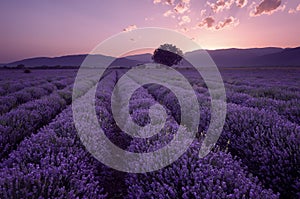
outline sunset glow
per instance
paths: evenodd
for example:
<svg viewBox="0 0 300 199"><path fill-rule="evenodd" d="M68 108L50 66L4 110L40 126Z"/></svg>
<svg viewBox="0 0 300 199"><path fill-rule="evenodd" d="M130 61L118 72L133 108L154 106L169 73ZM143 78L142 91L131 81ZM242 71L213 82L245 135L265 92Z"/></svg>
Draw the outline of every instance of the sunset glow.
<svg viewBox="0 0 300 199"><path fill-rule="evenodd" d="M300 13L300 1L274 0L209 0L205 1L187 0L137 0L83 1L79 0L69 1L64 0L56 1L20 1L12 0L0 2L0 12L1 34L0 43L2 47L0 51L0 63L5 63L25 58L43 56L58 56L72 54L83 54L88 53L103 40L122 31L130 31L137 28L148 27L159 27L172 29L181 32L196 42L204 49L239 48L270 47L295 47L300 45L300 31L299 27Z"/></svg>

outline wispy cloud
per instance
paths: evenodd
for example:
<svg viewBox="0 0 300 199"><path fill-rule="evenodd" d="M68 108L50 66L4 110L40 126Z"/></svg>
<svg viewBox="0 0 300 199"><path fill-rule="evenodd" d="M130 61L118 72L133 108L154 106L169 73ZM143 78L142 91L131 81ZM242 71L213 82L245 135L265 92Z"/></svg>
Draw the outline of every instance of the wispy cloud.
<svg viewBox="0 0 300 199"><path fill-rule="evenodd" d="M175 16L172 10L170 10L166 11L163 15L165 17L167 17L172 16L170 17L175 18Z"/></svg>
<svg viewBox="0 0 300 199"><path fill-rule="evenodd" d="M236 0L236 5L241 8L245 7L247 5L248 1L249 0Z"/></svg>
<svg viewBox="0 0 300 199"><path fill-rule="evenodd" d="M161 4L170 5L174 5L175 0L153 0L153 3L156 4L163 3Z"/></svg>
<svg viewBox="0 0 300 199"><path fill-rule="evenodd" d="M183 14L188 11L189 11L189 3L184 3L183 1L179 3L174 7L174 9L175 13L182 14Z"/></svg>
<svg viewBox="0 0 300 199"><path fill-rule="evenodd" d="M205 9L204 9L200 11L200 16L202 17L206 15L207 10Z"/></svg>
<svg viewBox="0 0 300 199"><path fill-rule="evenodd" d="M300 11L300 2L299 4L295 9L293 8L289 9L288 13L290 14L294 14Z"/></svg>
<svg viewBox="0 0 300 199"><path fill-rule="evenodd" d="M224 19L224 20L217 22L215 18L211 16L210 16L203 19L202 20L198 25L198 27L202 28L206 28L206 29L214 31L218 31L229 27L234 27L238 25L239 24L239 20L236 18L232 16L229 17Z"/></svg>
<svg viewBox="0 0 300 199"><path fill-rule="evenodd" d="M180 20L179 25L182 25L187 24L191 22L191 20L189 16L186 15L181 17L181 22Z"/></svg>
<svg viewBox="0 0 300 199"><path fill-rule="evenodd" d="M154 19L154 17L147 17L146 16L145 21L153 21Z"/></svg>
<svg viewBox="0 0 300 199"><path fill-rule="evenodd" d="M227 18L223 21L221 21L215 26L215 30L219 30L223 29L227 27L233 27L238 25L239 24L239 20L238 19L231 16L232 17Z"/></svg>
<svg viewBox="0 0 300 199"><path fill-rule="evenodd" d="M166 5L172 6L172 10L174 14L178 14L181 15L187 12L190 12L190 0L181 0L176 4L175 5L175 0L154 0L153 3L156 4L161 4L159 3ZM168 11L166 11L167 14L167 12L171 13ZM171 14L167 15L170 16L171 16Z"/></svg>
<svg viewBox="0 0 300 199"><path fill-rule="evenodd" d="M250 16L259 16L265 14L271 15L272 14L277 11L283 11L285 9L285 5L282 5L281 7L281 0L263 0L258 4L260 5L255 6L255 8L250 12Z"/></svg>
<svg viewBox="0 0 300 199"><path fill-rule="evenodd" d="M224 10L229 10L233 4L234 2L234 0L217 0L215 3L207 2L207 5L211 8L214 13L218 13L223 11Z"/></svg>
<svg viewBox="0 0 300 199"><path fill-rule="evenodd" d="M137 26L135 25L130 25L122 30L125 32L127 32L137 29Z"/></svg>

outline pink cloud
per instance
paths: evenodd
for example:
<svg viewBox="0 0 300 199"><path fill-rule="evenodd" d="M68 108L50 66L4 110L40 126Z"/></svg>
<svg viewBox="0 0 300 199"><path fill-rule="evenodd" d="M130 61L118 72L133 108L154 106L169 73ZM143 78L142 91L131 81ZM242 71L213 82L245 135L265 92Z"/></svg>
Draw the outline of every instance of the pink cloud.
<svg viewBox="0 0 300 199"><path fill-rule="evenodd" d="M215 22L215 19L211 16L205 18L197 25L200 27L205 27L209 29L212 28Z"/></svg>
<svg viewBox="0 0 300 199"><path fill-rule="evenodd" d="M290 14L294 14L300 11L300 3L295 9L293 8L289 9L288 13Z"/></svg>
<svg viewBox="0 0 300 199"><path fill-rule="evenodd" d="M286 9L285 8L285 5L281 6L281 0L262 0L259 5L255 7L255 9L250 12L250 16L259 16L263 14L267 14L270 15L277 11Z"/></svg>
<svg viewBox="0 0 300 199"><path fill-rule="evenodd" d="M207 11L208 10L204 9L200 11L200 15L201 17L205 16L205 15Z"/></svg>
<svg viewBox="0 0 300 199"><path fill-rule="evenodd" d="M124 32L127 32L137 29L137 26L135 25L129 25L128 27L123 29Z"/></svg>
<svg viewBox="0 0 300 199"><path fill-rule="evenodd" d="M181 2L177 4L174 8L175 13L179 14L183 14L188 11L189 11L189 1L185 0L182 0Z"/></svg>
<svg viewBox="0 0 300 199"><path fill-rule="evenodd" d="M293 8L289 9L288 13L291 14L295 14L297 12L296 9L291 9Z"/></svg>
<svg viewBox="0 0 300 199"><path fill-rule="evenodd" d="M181 0L183 4L184 3L189 4L190 2L190 0Z"/></svg>
<svg viewBox="0 0 300 199"><path fill-rule="evenodd" d="M216 30L220 30L227 27L232 26L237 26L239 24L239 20L238 19L231 16L231 17L225 19L224 21L220 21L215 27Z"/></svg>
<svg viewBox="0 0 300 199"><path fill-rule="evenodd" d="M218 13L221 12L226 9L229 10L233 4L234 2L234 0L217 0L215 3L207 2L207 5L210 6L210 7L214 13Z"/></svg>
<svg viewBox="0 0 300 199"><path fill-rule="evenodd" d="M170 17L175 18L175 16L172 10L170 10L166 11L163 15L165 17L167 17L172 16Z"/></svg>
<svg viewBox="0 0 300 199"><path fill-rule="evenodd" d="M156 4L162 3L166 5L174 5L175 0L153 0L153 3Z"/></svg>
<svg viewBox="0 0 300 199"><path fill-rule="evenodd" d="M181 21L179 23L180 26L191 22L191 20L189 16L186 15L181 17Z"/></svg>
<svg viewBox="0 0 300 199"><path fill-rule="evenodd" d="M247 5L248 1L249 0L236 0L236 5L241 8L245 7Z"/></svg>

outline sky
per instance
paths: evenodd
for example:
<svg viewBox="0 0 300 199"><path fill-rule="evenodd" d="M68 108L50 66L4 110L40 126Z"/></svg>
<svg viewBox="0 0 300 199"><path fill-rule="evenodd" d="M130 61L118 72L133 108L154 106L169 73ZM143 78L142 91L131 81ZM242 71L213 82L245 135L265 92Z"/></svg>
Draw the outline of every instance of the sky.
<svg viewBox="0 0 300 199"><path fill-rule="evenodd" d="M196 42L204 49L242 48L265 47L293 47L300 46L300 0L179 0L28 0L24 1L14 0L0 1L0 63L7 63L25 58L38 57L50 57L74 54L86 54L104 40L123 31L131 31L137 28L152 27L168 28L180 32Z"/></svg>

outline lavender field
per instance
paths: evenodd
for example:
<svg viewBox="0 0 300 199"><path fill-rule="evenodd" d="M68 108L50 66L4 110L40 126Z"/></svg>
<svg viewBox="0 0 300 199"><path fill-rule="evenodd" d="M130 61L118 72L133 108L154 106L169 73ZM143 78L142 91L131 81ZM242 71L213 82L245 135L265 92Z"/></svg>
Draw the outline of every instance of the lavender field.
<svg viewBox="0 0 300 199"><path fill-rule="evenodd" d="M76 77L82 87L75 95L77 99L72 98L73 86L77 72L77 69L60 69L46 70L32 69L30 74L16 69L6 70L2 68L0 79L0 198L204 198L300 198L300 69L295 67L271 68L225 68L220 70L225 85L227 100L227 113L224 127L221 136L211 152L203 158L199 158L199 151L209 125L211 100L206 84L193 70L178 69L189 81L196 94L201 114L196 137L190 147L180 158L170 165L157 171L142 173L128 173L115 170L103 164L92 156L83 144L77 133L74 123L72 111L76 108L82 112L82 118L86 119L85 104L75 103L78 99L90 97L90 88L97 86L95 105L99 122L107 137L117 146L128 151L143 153L154 151L167 145L177 132L180 121L180 108L175 96L170 90L160 85L150 84L136 90L130 99L129 111L133 121L141 127L150 123L149 108L157 102L163 106L167 115L166 123L158 134L144 139L133 138L121 130L113 118L111 107L111 95L118 81L126 71L125 69L114 69L107 71L101 79L92 71L86 70L85 77ZM86 139L97 139L96 131L87 126L91 133ZM156 124L150 131L160 130L160 120ZM135 167L139 162L132 161L126 166ZM104 145L99 144L92 150L99 151ZM122 105L123 96L119 95L116 100ZM129 85L119 85L117 89L122 90ZM160 74L154 78L161 79L165 74ZM108 153L103 155L109 158L112 154ZM169 78L176 83L176 79ZM162 116L157 114L158 120Z"/></svg>

